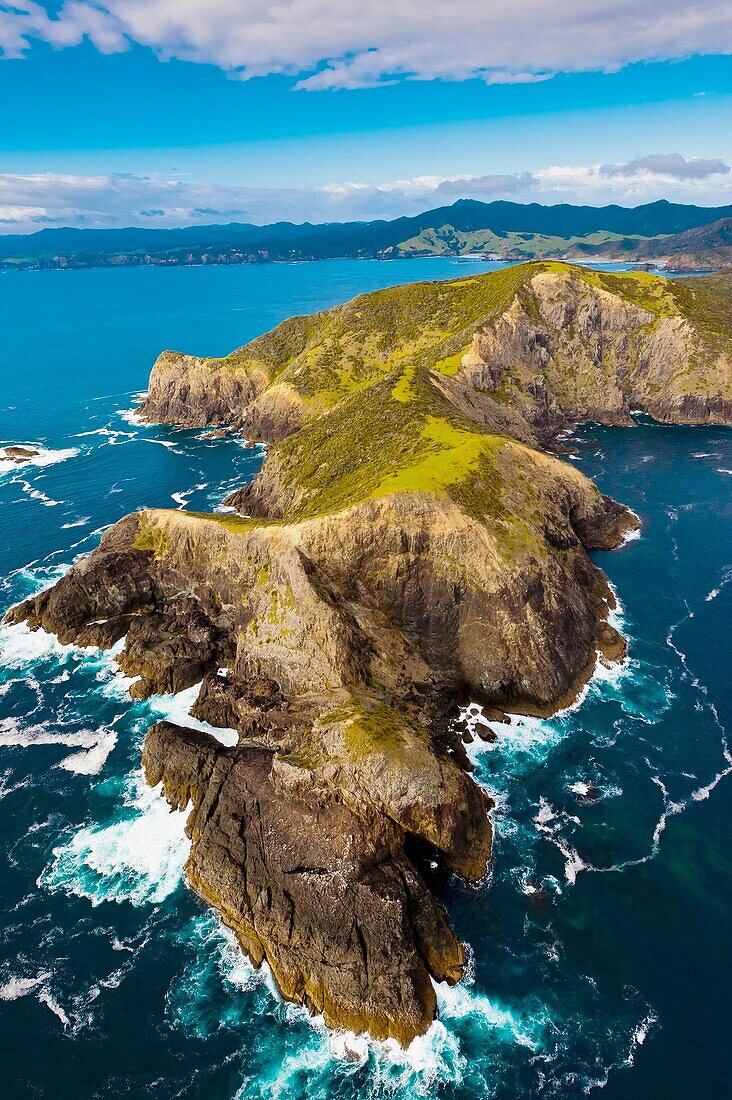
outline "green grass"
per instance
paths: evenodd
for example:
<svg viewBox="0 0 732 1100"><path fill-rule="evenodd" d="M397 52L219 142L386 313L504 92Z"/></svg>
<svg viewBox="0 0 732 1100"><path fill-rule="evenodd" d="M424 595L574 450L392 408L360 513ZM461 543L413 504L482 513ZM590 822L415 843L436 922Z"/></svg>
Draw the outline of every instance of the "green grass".
<svg viewBox="0 0 732 1100"><path fill-rule="evenodd" d="M353 758L379 753L401 752L405 743L405 734L409 731L426 744L427 736L418 724L386 704L370 699L358 699L351 697L350 701L337 709L321 716L321 722L325 725L344 724L344 746L347 754Z"/></svg>
<svg viewBox="0 0 732 1100"><path fill-rule="evenodd" d="M606 248L620 245L627 249L635 248L653 238L638 236L627 236L607 231L599 231L583 236L564 237L537 233L509 231L497 232L487 229L472 231L461 231L448 224L438 228L430 228L396 246L397 253L404 256L431 255L451 255L478 252L486 254L497 253L527 260L569 256L596 255Z"/></svg>
<svg viewBox="0 0 732 1100"><path fill-rule="evenodd" d="M650 313L650 327L668 317L687 316L706 336L714 349L730 347L732 276L675 282L644 273L611 274L551 261L541 261L455 281L418 283L360 296L347 304L307 317L293 318L223 360L210 361L214 369L262 370L273 384L287 383L303 398L311 416L302 429L272 449L267 460L284 491L285 521L254 520L223 513L203 517L235 533L274 523L303 520L397 493L418 492L451 499L473 517L513 525L505 540L532 541L532 522L525 516L516 517L507 481L514 477L517 464L506 450L506 439L489 434L462 415L433 385L431 371L454 377L476 331L504 312L517 296L531 319L542 320L530 280L539 273L564 274L568 272L588 285L608 292ZM523 400L514 383L491 395L504 404ZM531 485L523 484L516 490L525 507L531 496Z"/></svg>

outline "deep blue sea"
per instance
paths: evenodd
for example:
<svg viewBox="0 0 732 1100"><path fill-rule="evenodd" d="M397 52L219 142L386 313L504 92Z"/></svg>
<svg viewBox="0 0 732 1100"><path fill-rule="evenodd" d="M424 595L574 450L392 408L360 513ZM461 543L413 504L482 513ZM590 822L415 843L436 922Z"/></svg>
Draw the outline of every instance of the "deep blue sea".
<svg viewBox="0 0 732 1100"><path fill-rule="evenodd" d="M732 1094L729 1074L732 764L724 729L732 731L732 431L661 427L645 421L632 430L582 425L568 442L571 460L642 517L642 536L615 552L596 555L620 597L620 620L630 643L628 663L593 680L579 706L549 721L515 720L493 745L472 746L477 778L498 797L496 861L491 883L475 890L447 878L440 898L474 955L469 979L455 989L439 988L440 1020L407 1051L327 1031L276 996L266 974L255 972L181 878L188 847L182 822L142 780L138 751L153 715L185 715L193 693L132 704L111 656L67 647L24 628L0 628L0 1016L2 1097L89 1100L94 1097L319 1100L436 1096L448 1099L603 1096L606 1100L708 1100ZM426 260L172 269L132 269L0 275L0 443L37 443L44 449L33 466L0 466L0 611L51 582L96 544L105 527L140 506L215 508L230 489L255 474L261 458L236 441L136 423L133 404L162 348L220 356L291 314L311 311L385 285L485 271L485 263Z"/></svg>

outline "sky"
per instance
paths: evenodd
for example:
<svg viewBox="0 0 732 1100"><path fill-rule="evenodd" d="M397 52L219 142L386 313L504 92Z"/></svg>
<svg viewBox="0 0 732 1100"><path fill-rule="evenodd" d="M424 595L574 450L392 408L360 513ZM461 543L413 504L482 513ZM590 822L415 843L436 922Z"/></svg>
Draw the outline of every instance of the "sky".
<svg viewBox="0 0 732 1100"><path fill-rule="evenodd" d="M51 226L169 226L218 222L325 221L397 217L469 197L527 202L637 205L660 198L709 206L732 204L732 4L727 0L412 0L60 0L0 0L0 233L25 233Z"/></svg>

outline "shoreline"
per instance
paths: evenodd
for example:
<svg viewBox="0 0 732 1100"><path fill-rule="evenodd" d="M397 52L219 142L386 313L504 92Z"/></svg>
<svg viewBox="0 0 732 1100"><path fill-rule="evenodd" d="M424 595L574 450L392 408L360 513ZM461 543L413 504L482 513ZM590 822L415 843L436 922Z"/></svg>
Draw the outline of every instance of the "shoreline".
<svg viewBox="0 0 732 1100"><path fill-rule="evenodd" d="M185 269L258 267L278 265L283 266L297 266L337 262L369 262L392 263L404 260L415 261L443 260L447 262L491 264L499 264L505 267L529 263L561 263L591 268L596 265L615 264L622 268L633 270L641 267L646 273L665 278L722 274L730 270L729 263L715 267L693 268L676 270L668 266L672 257L657 262L651 260L607 257L569 258L563 255L539 255L516 258L485 256L481 254L452 254L436 253L431 254L388 256L339 256L231 262L222 261L202 263L105 263L84 265L46 266L12 265L0 262L0 274L73 273L87 271L166 269Z"/></svg>

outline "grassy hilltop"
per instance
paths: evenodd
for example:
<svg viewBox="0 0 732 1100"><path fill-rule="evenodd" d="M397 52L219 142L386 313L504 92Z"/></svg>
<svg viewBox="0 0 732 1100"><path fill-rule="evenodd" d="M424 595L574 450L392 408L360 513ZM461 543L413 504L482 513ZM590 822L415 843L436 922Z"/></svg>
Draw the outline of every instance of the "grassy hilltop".
<svg viewBox="0 0 732 1100"><path fill-rule="evenodd" d="M228 421L280 442L266 463L277 483L278 513L292 520L339 510L357 502L409 490L449 495L469 512L500 516L519 441L537 445L571 422L587 416L628 424L628 408L643 408L662 419L705 419L705 409L683 413L686 398L732 401L729 277L674 282L644 273L617 275L551 262L537 262L454 281L414 284L363 295L342 306L309 316L292 318L223 359L200 360L165 352L155 369L144 413L154 419L179 419L184 423ZM231 398L210 411L206 403L214 390ZM540 456L523 452L518 460L534 468ZM538 377L548 394L537 398Z"/></svg>

